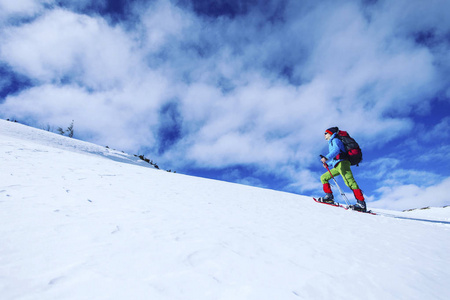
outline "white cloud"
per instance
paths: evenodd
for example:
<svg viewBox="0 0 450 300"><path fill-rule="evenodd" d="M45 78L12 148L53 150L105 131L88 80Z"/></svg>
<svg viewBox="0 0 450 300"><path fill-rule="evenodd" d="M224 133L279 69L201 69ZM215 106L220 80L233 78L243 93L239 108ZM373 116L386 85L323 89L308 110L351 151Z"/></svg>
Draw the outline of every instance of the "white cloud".
<svg viewBox="0 0 450 300"><path fill-rule="evenodd" d="M366 167L366 168L371 171L366 174L365 176L379 180L383 179L383 178L393 170L395 170L400 163L400 159L399 158L395 158L381 157L371 162L370 161Z"/></svg>
<svg viewBox="0 0 450 300"><path fill-rule="evenodd" d="M450 178L446 178L437 185L429 187L422 187L414 184L379 188L381 189L377 190L381 193L380 200L370 203L371 207L378 208L385 208L397 210L403 210L415 208L432 207L438 207L450 205L450 201L448 197L448 187L450 183Z"/></svg>
<svg viewBox="0 0 450 300"><path fill-rule="evenodd" d="M450 138L450 129L449 131L450 125L450 116L442 119L437 125L430 129L431 128L426 128L424 129L423 138L424 141L429 142L434 139L443 139Z"/></svg>
<svg viewBox="0 0 450 300"><path fill-rule="evenodd" d="M52 0L17 0L13 1L9 0L0 0L0 24L10 18L15 18L32 17L44 10L44 4L48 4L54 1Z"/></svg>
<svg viewBox="0 0 450 300"><path fill-rule="evenodd" d="M445 0L435 0L428 2L417 1L412 2L407 0L399 0L397 1L380 1L378 10L374 11L375 21L380 25L384 24L390 28L393 35L399 34L403 36L409 34L431 29L435 30L439 33L446 33L450 27L450 21L447 13L450 8L450 3Z"/></svg>
<svg viewBox="0 0 450 300"><path fill-rule="evenodd" d="M190 35L187 39L195 38L198 30L190 30L195 24L195 18L190 13L179 8L173 5L168 1L154 1L147 6L135 5L135 12L140 16L141 26L139 27L142 32L140 39L147 51L151 53L159 50L163 47L177 39L183 39L186 34Z"/></svg>
<svg viewBox="0 0 450 300"><path fill-rule="evenodd" d="M2 106L3 110L12 113L8 117L20 120L25 120L35 125L67 126L73 119L75 123L76 136L83 136L101 145L108 145L123 150L137 152L143 144L153 147L155 143L155 133L157 126L159 105L156 101L146 101L153 97L158 98L165 92L163 88L159 91L150 85L147 89L140 89L136 90L136 86L129 86L121 92L115 91L97 92L93 93L77 86L65 86L43 85L25 91L16 96L9 96Z"/></svg>
<svg viewBox="0 0 450 300"><path fill-rule="evenodd" d="M322 185L319 179L321 174L314 173L309 170L305 169L298 171L291 167L287 166L282 169L282 172L288 175L292 179L292 183L285 188L290 191L302 193L308 191L313 191L322 190Z"/></svg>
<svg viewBox="0 0 450 300"><path fill-rule="evenodd" d="M417 161L423 161L427 162L433 157L425 158L423 156L428 156L428 152L421 151L417 153L415 151L408 156L398 153L400 154L394 158L390 157L382 157L374 160L365 165L363 170L360 176L375 182L377 187L390 186L401 186L410 183L420 183L421 186L432 186L439 183L442 179L442 176L430 170L421 170L416 167Z"/></svg>
<svg viewBox="0 0 450 300"><path fill-rule="evenodd" d="M54 9L31 23L5 29L3 33L3 42L1 48L1 57L17 71L26 75L35 80L43 82L59 82L65 80L74 81L89 88L114 88L121 84L124 79L135 75L135 70L139 68L140 56L139 52L133 51L133 44L129 36L120 27L111 27L103 20L99 18L94 18L60 9Z"/></svg>

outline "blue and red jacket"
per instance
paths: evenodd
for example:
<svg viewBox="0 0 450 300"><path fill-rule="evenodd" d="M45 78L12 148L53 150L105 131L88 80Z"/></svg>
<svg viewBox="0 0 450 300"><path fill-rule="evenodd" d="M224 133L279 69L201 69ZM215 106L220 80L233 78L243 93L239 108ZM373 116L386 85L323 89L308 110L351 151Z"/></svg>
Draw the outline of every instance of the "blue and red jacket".
<svg viewBox="0 0 450 300"><path fill-rule="evenodd" d="M325 156L327 160L327 165L334 168L337 164L343 160L343 159L338 156L342 156L338 154L346 153L344 144L343 143L339 138L336 137L337 133L334 133L328 141L329 151L329 153Z"/></svg>

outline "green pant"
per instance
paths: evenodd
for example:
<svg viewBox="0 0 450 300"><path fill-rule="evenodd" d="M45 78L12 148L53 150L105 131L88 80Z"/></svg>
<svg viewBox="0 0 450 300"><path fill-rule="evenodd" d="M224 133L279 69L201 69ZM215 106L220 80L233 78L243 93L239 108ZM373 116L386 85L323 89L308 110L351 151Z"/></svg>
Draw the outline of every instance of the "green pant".
<svg viewBox="0 0 450 300"><path fill-rule="evenodd" d="M344 160L339 163L332 169L328 173L328 169L321 177L321 180L322 184L326 184L332 178L330 174L331 173L335 177L339 175L342 175L342 177L345 183L350 189L354 190L359 188L353 176L351 169L351 165L349 161L345 160Z"/></svg>

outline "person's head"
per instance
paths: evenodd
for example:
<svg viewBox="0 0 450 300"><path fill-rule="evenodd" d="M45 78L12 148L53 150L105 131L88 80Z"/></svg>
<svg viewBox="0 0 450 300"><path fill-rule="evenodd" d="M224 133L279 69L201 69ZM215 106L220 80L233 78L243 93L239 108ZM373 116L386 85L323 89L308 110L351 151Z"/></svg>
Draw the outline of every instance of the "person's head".
<svg viewBox="0 0 450 300"><path fill-rule="evenodd" d="M325 132L325 139L328 140L330 139L332 135L338 131L338 128L336 127L331 127L333 128L328 128Z"/></svg>

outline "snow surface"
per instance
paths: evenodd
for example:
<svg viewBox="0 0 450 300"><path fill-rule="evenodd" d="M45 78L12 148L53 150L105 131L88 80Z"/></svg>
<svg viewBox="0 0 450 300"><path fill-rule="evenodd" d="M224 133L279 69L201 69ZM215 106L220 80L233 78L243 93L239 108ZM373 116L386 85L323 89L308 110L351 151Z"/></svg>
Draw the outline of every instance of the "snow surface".
<svg viewBox="0 0 450 300"><path fill-rule="evenodd" d="M0 119L0 299L258 299L450 299L450 208L433 208L428 210L407 212L379 211L385 214L374 216L319 204L304 196L199 178L157 170L131 155Z"/></svg>

